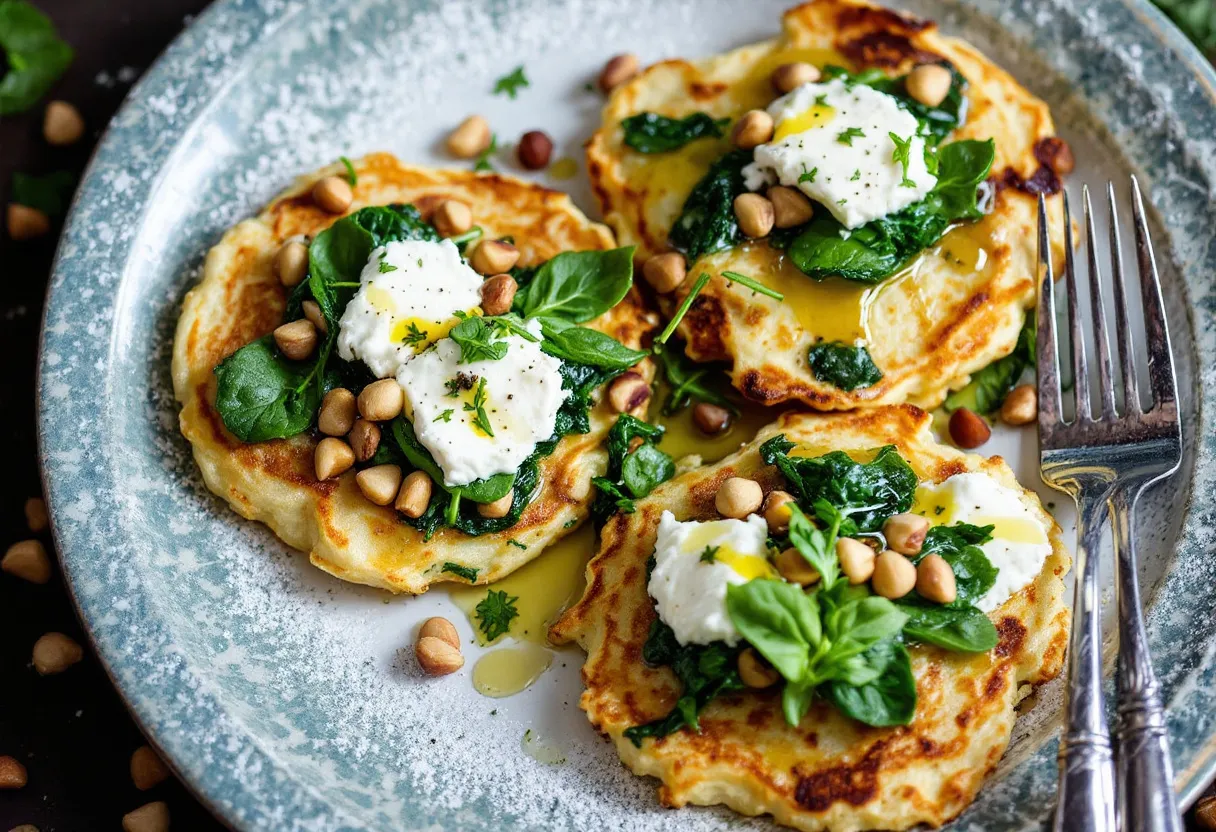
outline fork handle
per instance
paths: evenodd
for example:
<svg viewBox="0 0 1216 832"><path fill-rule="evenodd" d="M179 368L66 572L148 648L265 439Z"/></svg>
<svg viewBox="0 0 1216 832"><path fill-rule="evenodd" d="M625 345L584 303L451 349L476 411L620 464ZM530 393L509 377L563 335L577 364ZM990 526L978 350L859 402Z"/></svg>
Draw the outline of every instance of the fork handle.
<svg viewBox="0 0 1216 832"><path fill-rule="evenodd" d="M1117 739L1118 815L1121 829L1127 832L1182 832L1183 827L1174 791L1174 776L1168 744L1165 715L1160 696L1160 687L1153 670L1145 632L1137 576L1135 548L1132 535L1134 506L1141 489L1118 489L1110 498L1115 556L1120 643L1115 730Z"/></svg>
<svg viewBox="0 0 1216 832"><path fill-rule="evenodd" d="M1066 713L1067 722L1059 746L1059 781L1058 802L1053 825L1054 832L1113 832L1115 825L1112 750L1104 707L1098 559L1106 508L1106 493L1078 493L1078 532L1072 627L1069 644Z"/></svg>

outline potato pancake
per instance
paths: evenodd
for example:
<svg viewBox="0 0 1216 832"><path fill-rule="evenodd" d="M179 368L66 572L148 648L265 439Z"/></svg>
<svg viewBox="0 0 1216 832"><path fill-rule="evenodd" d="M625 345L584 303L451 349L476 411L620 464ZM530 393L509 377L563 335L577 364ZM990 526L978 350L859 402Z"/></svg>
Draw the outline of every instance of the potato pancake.
<svg viewBox="0 0 1216 832"><path fill-rule="evenodd" d="M589 653L582 674L586 688L580 703L594 726L612 740L631 771L660 778L659 801L668 806L724 804L746 815L770 814L778 822L804 830L906 829L921 823L938 826L965 810L1006 749L1015 719L1014 707L1034 686L1054 678L1062 668L1070 614L1062 599L1063 579L1071 563L1056 526L1031 492L1021 489L1003 459L968 455L934 442L928 413L904 404L840 414L786 414L737 453L716 464L674 478L637 503L636 513L616 515L603 529L601 550L588 566L588 586L583 598L550 629L556 642L578 641ZM683 691L671 667L648 665L641 656L657 612L648 591L648 560L655 551L660 515L670 510L678 521L716 519L715 494L728 477L754 478L767 490L788 487L776 468L762 464L759 445L780 433L813 455L833 450L858 451L893 444L923 484L970 472L982 472L1017 494L1021 506L1046 528L1051 550L1036 577L988 614L999 639L988 653L959 653L917 643L908 647L918 700L912 724L878 729L854 721L819 697L795 729L783 719L781 696L771 689L720 694L699 712L700 731L685 728L635 745L624 732L668 715Z"/></svg>
<svg viewBox="0 0 1216 832"><path fill-rule="evenodd" d="M273 259L283 242L298 235L314 236L339 218L314 206L309 190L321 177L345 173L338 164L299 179L256 217L234 226L207 255L202 282L185 297L175 339L172 370L176 397L181 404L180 425L209 488L245 517L263 522L290 546L309 552L312 564L342 579L399 592L422 593L434 582L463 580L443 566L450 561L476 573L476 584L492 582L531 560L586 517L592 494L590 479L604 471L607 456L600 444L615 415L606 402L592 408L590 433L566 435L540 464L540 484L518 523L504 531L470 536L446 527L430 538L400 520L392 506L374 506L357 488L353 469L333 480L318 481L314 472L314 453L318 439L311 430L288 439L244 444L227 431L215 404L216 380L213 368L232 353L281 324L288 294L274 272ZM523 266L539 264L564 251L612 248L610 231L588 220L565 195L508 176L406 166L389 154L373 154L353 163L357 178L351 211L367 206L411 202L426 216L444 199L456 198L472 206L474 220L490 237L513 237ZM635 349L658 322L633 289L620 304L588 325ZM648 378L653 372L647 361L637 370Z"/></svg>
<svg viewBox="0 0 1216 832"><path fill-rule="evenodd" d="M834 277L816 281L796 268L787 251L756 239L692 258L684 282L662 302L669 313L703 272L711 277L679 326L688 356L698 361L727 361L732 382L747 398L767 405L796 400L818 410L847 410L858 406L909 402L930 409L968 381L970 374L1012 351L1035 296L1036 194L1047 194L1052 223L1062 222L1057 172L1071 167L1071 156L1057 137L1047 106L967 43L940 34L933 23L855 0L814 0L785 13L781 37L701 60L663 60L614 90L603 112L603 126L587 144L588 169L603 212L622 244L638 244L640 258L669 250L669 234L694 187L733 146L728 138L712 133L668 152L640 152L625 143L624 119L645 112L678 118L698 113L729 121L749 110L766 108L776 97L769 79L775 68L795 61L856 72L874 68L894 78L920 64L946 63L965 79L962 125L941 146L967 139L995 141L995 156L986 185L992 202L982 220L953 223L942 237L875 286ZM882 377L848 390L817 376L807 355L813 346L832 344L864 345ZM721 277L727 271L748 276L785 296L781 302ZM816 217L827 211L815 202Z"/></svg>

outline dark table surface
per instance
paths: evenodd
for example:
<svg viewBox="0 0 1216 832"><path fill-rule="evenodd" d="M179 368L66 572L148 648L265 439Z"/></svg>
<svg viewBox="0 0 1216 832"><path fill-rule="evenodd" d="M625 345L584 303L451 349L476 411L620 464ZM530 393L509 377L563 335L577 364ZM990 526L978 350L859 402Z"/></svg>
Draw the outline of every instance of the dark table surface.
<svg viewBox="0 0 1216 832"><path fill-rule="evenodd" d="M174 830L220 830L224 828L174 779L141 793L132 784L128 769L130 754L145 741L99 663L92 655L60 676L39 677L30 665L31 646L46 631L61 631L88 645L60 579L39 587L0 573L0 754L19 758L29 770L29 785L18 791L0 791L0 832L28 822L43 832L81 832L119 829L122 815L153 799L168 802ZM84 139L70 148L50 148L41 136L42 107L0 121L0 191L6 204L13 172L41 174L64 169L79 174L104 126L123 101L131 85L208 0L35 0L77 52L74 63L49 96L74 103L89 125ZM0 478L0 549L29 536L23 511L25 499L40 495L34 417L37 343L47 277L55 247L55 235L16 244L0 231L0 380L0 434L8 443L4 456L10 466Z"/></svg>

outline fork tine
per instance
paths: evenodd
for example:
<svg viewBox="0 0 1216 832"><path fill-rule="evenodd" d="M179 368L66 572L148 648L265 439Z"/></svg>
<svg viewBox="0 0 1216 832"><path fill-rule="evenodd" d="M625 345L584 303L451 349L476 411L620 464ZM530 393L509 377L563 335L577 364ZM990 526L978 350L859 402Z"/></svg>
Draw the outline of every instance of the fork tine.
<svg viewBox="0 0 1216 832"><path fill-rule="evenodd" d="M1039 406L1038 417L1041 428L1052 427L1060 421L1061 395L1059 380L1059 362L1055 324L1054 275L1045 199L1039 194L1038 203L1038 274L1039 284L1036 333L1036 356Z"/></svg>
<svg viewBox="0 0 1216 832"><path fill-rule="evenodd" d="M1111 362L1102 288L1102 282L1096 250L1097 246L1090 193L1086 184L1083 188L1083 211L1086 228L1087 256L1091 302L1091 309L1094 325L1095 350L1099 371L1101 406L1101 415L1103 419L1112 419L1116 418L1112 377Z"/></svg>
<svg viewBox="0 0 1216 832"><path fill-rule="evenodd" d="M1066 191L1063 195L1065 254L1065 277L1074 380L1075 410L1075 422L1081 422L1090 419L1089 384L1084 336L1081 321L1073 247L1072 222L1069 200Z"/></svg>
<svg viewBox="0 0 1216 832"><path fill-rule="evenodd" d="M1154 253L1148 231L1141 192L1137 179L1133 174L1132 183L1135 238L1145 319L1146 337L1148 352L1150 382L1156 408L1176 406L1176 384L1169 336Z"/></svg>
<svg viewBox="0 0 1216 832"><path fill-rule="evenodd" d="M1107 192L1109 212L1112 276L1118 345L1124 394L1124 414L1137 415L1141 413L1139 400L1138 381L1135 369L1131 329L1129 323L1125 292L1124 274L1121 256L1122 246L1118 220L1118 214L1114 186L1112 182L1108 182Z"/></svg>

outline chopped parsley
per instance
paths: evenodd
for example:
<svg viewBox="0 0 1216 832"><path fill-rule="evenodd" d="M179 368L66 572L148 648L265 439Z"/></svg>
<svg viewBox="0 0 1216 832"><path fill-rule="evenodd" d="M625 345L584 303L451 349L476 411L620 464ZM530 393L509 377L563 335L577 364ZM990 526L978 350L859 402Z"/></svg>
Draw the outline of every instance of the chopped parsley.
<svg viewBox="0 0 1216 832"><path fill-rule="evenodd" d="M823 107L828 107L827 98L827 94L821 94L815 97L815 105Z"/></svg>
<svg viewBox="0 0 1216 832"><path fill-rule="evenodd" d="M902 178L900 186L916 188L916 183L908 177L910 161L911 145L913 136L903 139L899 138L893 131L888 134L895 146L892 156L892 161L900 163L902 170Z"/></svg>
<svg viewBox="0 0 1216 832"><path fill-rule="evenodd" d="M494 433L485 409L486 398L485 389L486 383L484 378L480 378L475 389L472 402L466 402L463 406L463 410L474 414L472 423L488 436L493 437Z"/></svg>
<svg viewBox="0 0 1216 832"><path fill-rule="evenodd" d="M850 181L857 181L861 178L860 169L856 169L854 173L850 179Z"/></svg>
<svg viewBox="0 0 1216 832"><path fill-rule="evenodd" d="M478 569L461 565L451 562L444 562L441 572L453 574L468 581L473 582L476 580Z"/></svg>
<svg viewBox="0 0 1216 832"><path fill-rule="evenodd" d="M346 170L346 177L348 182L351 187L355 187L357 185L358 177L352 162L346 156L341 156L340 160Z"/></svg>
<svg viewBox="0 0 1216 832"><path fill-rule="evenodd" d="M450 422L455 410L452 409L446 409L433 420L433 422L437 422L442 421L446 423Z"/></svg>
<svg viewBox="0 0 1216 832"><path fill-rule="evenodd" d="M805 170L805 164L803 167L803 173L799 176L798 181L799 183L806 182L813 183L818 172L817 166L812 168L809 172Z"/></svg>
<svg viewBox="0 0 1216 832"><path fill-rule="evenodd" d="M407 332L403 339L403 343L414 345L425 341L429 338L427 332L419 329L415 323L410 322Z"/></svg>
<svg viewBox="0 0 1216 832"><path fill-rule="evenodd" d="M860 128L850 127L843 131L837 135L837 142L851 146L854 138L865 137L864 133Z"/></svg>
<svg viewBox="0 0 1216 832"><path fill-rule="evenodd" d="M492 172L496 169L490 164L490 159L497 151L498 147L496 134L492 134L490 145L477 156L474 166L474 171L487 171Z"/></svg>
<svg viewBox="0 0 1216 832"><path fill-rule="evenodd" d="M712 563L716 562L718 552L720 548L719 546L709 546L707 545L699 558L700 562L708 563Z"/></svg>
<svg viewBox="0 0 1216 832"><path fill-rule="evenodd" d="M479 623L479 628L487 642L492 642L509 631L511 621L518 616L518 611L515 606L519 596L511 597L503 590L490 590L487 595L475 608L475 615Z"/></svg>
<svg viewBox="0 0 1216 832"><path fill-rule="evenodd" d="M390 263L386 260L381 260L378 266L378 273L389 273L397 270L397 266Z"/></svg>
<svg viewBox="0 0 1216 832"><path fill-rule="evenodd" d="M512 538L508 540L508 544L522 550L527 550L528 546Z"/></svg>
<svg viewBox="0 0 1216 832"><path fill-rule="evenodd" d="M530 84L524 73L524 67L521 65L515 68L511 73L498 79L495 83L493 90L494 94L504 93L513 100L516 98L519 89L528 87Z"/></svg>
<svg viewBox="0 0 1216 832"><path fill-rule="evenodd" d="M573 527L577 525L579 521L575 518L567 521L563 525L563 529L568 529Z"/></svg>

